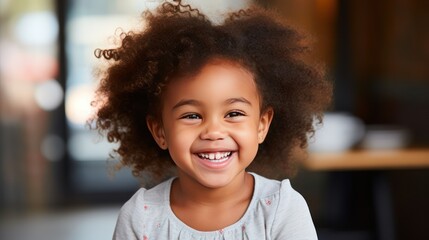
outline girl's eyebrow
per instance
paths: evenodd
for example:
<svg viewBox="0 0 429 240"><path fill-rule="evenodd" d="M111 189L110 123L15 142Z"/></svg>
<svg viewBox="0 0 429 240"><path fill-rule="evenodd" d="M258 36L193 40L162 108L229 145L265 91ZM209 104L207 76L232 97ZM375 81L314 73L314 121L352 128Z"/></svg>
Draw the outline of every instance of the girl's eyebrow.
<svg viewBox="0 0 429 240"><path fill-rule="evenodd" d="M182 106L187 105L199 106L202 104L198 101L193 99L183 99L181 100L176 104L172 107L172 110L174 110Z"/></svg>
<svg viewBox="0 0 429 240"><path fill-rule="evenodd" d="M203 104L199 101L194 99L182 99L172 107L172 110L174 110L185 105L200 106ZM224 101L225 105L230 105L236 103L244 103L244 104L252 106L251 102L245 98L243 97L240 97L236 98L230 98Z"/></svg>
<svg viewBox="0 0 429 240"><path fill-rule="evenodd" d="M245 98L244 97L241 97L237 98L230 98L225 101L226 105L228 105L236 103L244 103L244 104L252 106L251 102Z"/></svg>

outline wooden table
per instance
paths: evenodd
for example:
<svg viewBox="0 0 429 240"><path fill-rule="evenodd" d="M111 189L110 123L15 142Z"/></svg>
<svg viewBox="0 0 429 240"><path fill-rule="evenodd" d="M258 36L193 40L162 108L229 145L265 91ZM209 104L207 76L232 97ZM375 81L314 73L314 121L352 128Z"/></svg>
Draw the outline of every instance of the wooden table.
<svg viewBox="0 0 429 240"><path fill-rule="evenodd" d="M429 148L421 149L384 150L360 150L337 153L310 153L308 158L303 163L304 168L311 171L332 171L335 178L335 172L360 171L371 171L373 201L377 233L377 239L382 240L393 240L396 238L395 229L395 217L394 215L390 184L386 176L385 172L389 170L414 169L429 168ZM343 187L338 187L338 184L332 184L333 192L343 192L347 194ZM337 178L333 181L341 181L341 178Z"/></svg>
<svg viewBox="0 0 429 240"><path fill-rule="evenodd" d="M304 167L309 170L320 171L345 170L373 170L396 169L425 168L429 168L429 148L423 148L419 149L387 150L360 150L337 153L310 153L308 159L303 162Z"/></svg>

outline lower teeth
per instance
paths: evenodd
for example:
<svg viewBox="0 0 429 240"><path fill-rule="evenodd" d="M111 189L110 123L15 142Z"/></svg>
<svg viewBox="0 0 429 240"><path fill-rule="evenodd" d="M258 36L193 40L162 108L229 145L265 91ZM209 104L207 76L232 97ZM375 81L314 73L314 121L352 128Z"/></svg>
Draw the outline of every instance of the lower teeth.
<svg viewBox="0 0 429 240"><path fill-rule="evenodd" d="M213 162L222 162L226 160L228 158L223 158L225 159L213 160L207 159L208 161Z"/></svg>

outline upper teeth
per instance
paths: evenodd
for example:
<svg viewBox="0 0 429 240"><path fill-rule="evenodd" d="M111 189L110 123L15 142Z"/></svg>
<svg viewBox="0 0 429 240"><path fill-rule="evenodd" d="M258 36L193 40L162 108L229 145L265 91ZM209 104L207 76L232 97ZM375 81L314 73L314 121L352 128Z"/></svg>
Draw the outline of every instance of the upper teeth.
<svg viewBox="0 0 429 240"><path fill-rule="evenodd" d="M205 158L211 160L217 160L228 157L229 156L231 152L219 152L215 153L199 153L198 155L203 158Z"/></svg>

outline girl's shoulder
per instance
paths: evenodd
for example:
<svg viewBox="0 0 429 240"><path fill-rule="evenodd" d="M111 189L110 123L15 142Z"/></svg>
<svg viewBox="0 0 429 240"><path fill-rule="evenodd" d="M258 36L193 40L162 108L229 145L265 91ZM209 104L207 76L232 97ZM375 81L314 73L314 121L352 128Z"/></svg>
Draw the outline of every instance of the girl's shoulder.
<svg viewBox="0 0 429 240"><path fill-rule="evenodd" d="M271 236L275 236L275 239L317 239L315 228L311 216L308 206L303 196L292 187L289 178L281 181L268 179L258 175L253 174L255 178L255 197L258 198L257 205L260 210L269 222Z"/></svg>
<svg viewBox="0 0 429 240"><path fill-rule="evenodd" d="M165 181L150 189L140 188L121 208L117 221L114 234L114 239L141 239L141 237L147 229L154 229L159 228L159 225L162 219L169 215L169 190L173 179Z"/></svg>
<svg viewBox="0 0 429 240"><path fill-rule="evenodd" d="M262 176L252 173L255 179L255 186L254 191L253 202L257 203L260 205L265 205L270 208L271 214L277 215L279 211L281 212L285 211L290 213L298 210L301 211L308 211L308 207L306 201L302 195L292 187L291 183L289 179L285 179L280 181L266 178Z"/></svg>
<svg viewBox="0 0 429 240"><path fill-rule="evenodd" d="M288 194L292 193L293 194L297 193L298 194L292 187L289 179L280 180L270 179L262 176L255 173L251 173L255 180L254 193L254 197L259 198L263 198L282 195L284 194Z"/></svg>
<svg viewBox="0 0 429 240"><path fill-rule="evenodd" d="M149 213L153 213L154 210L162 211L164 208L169 206L169 195L171 183L173 179L169 179L159 184L154 187L149 189L141 188L135 192L133 196L123 205L120 211L120 218L127 218L131 220L134 219L138 220L138 222L142 221Z"/></svg>
<svg viewBox="0 0 429 240"><path fill-rule="evenodd" d="M147 209L149 205L161 205L169 203L169 196L171 184L174 178L171 178L149 189L145 188L141 188L135 192L133 196L129 199L123 207L127 205L131 205L133 207L142 207Z"/></svg>

